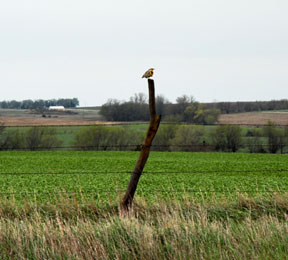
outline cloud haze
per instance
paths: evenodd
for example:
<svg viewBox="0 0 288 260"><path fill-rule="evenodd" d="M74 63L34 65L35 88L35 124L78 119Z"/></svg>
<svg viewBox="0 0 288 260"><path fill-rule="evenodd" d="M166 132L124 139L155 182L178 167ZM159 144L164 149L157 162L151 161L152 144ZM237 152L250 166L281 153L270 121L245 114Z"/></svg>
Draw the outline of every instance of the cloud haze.
<svg viewBox="0 0 288 260"><path fill-rule="evenodd" d="M0 100L44 99L66 97L78 97L82 105L102 105L108 98L127 99L135 93L147 91L147 82L140 77L150 67L155 67L155 76L156 92L163 95L172 101L182 94L193 95L198 101L207 102L217 101L264 100L288 98L288 2L283 0L245 0L241 1L221 0L217 1L213 0L193 1L189 0L169 1L160 0L156 1L147 0L99 1L86 0L80 1L66 1L12 0L0 2Z"/></svg>

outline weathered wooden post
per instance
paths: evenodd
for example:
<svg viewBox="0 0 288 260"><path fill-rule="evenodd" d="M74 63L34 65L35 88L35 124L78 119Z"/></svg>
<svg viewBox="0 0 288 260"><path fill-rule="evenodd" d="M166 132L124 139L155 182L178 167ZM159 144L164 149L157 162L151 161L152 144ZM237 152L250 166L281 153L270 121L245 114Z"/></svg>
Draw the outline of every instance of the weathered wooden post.
<svg viewBox="0 0 288 260"><path fill-rule="evenodd" d="M137 162L133 171L125 194L122 200L121 205L122 210L127 212L131 208L134 196L137 186L139 180L147 160L149 156L150 151L150 147L159 127L161 116L156 114L155 99L155 95L154 80L148 78L149 96L150 123L146 135L143 145L142 145L140 154Z"/></svg>

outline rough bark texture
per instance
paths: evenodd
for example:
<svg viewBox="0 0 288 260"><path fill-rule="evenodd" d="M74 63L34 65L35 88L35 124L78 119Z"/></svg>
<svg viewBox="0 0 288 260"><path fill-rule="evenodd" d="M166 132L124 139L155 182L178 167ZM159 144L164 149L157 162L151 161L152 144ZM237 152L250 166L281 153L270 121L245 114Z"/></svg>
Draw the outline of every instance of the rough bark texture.
<svg viewBox="0 0 288 260"><path fill-rule="evenodd" d="M156 114L155 99L155 93L154 82L152 79L148 79L149 95L150 122L143 145L142 145L140 154L137 162L133 171L124 197L122 200L121 206L122 210L127 211L131 208L134 196L137 186L139 180L147 160L149 156L150 151L150 147L159 127L161 116Z"/></svg>

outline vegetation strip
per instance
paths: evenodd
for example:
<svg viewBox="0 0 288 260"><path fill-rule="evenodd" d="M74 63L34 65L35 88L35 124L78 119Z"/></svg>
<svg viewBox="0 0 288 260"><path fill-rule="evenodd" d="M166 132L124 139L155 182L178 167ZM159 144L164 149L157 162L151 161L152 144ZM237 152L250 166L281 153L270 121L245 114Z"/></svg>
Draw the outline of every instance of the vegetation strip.
<svg viewBox="0 0 288 260"><path fill-rule="evenodd" d="M275 123L269 122L267 125L260 128L254 127L242 127L234 125L223 125L211 126L168 124L159 127L159 130L151 146L151 150L156 151L162 151L209 152L213 151L263 153L288 153L288 125L283 128L277 127ZM120 126L116 127L104 126L74 127L61 128L53 127L7 128L4 126L0 126L0 150L13 150L17 151L26 150L36 151L51 150L97 150L140 151L144 137L145 131L145 124L135 125L131 124L128 126Z"/></svg>
<svg viewBox="0 0 288 260"><path fill-rule="evenodd" d="M166 171L148 172L143 171L143 174L187 174L208 173L230 173L228 172L235 173L263 173L284 172L288 172L288 169L262 169L264 170L258 169L260 170L235 170L215 171L212 170L208 171L200 171L202 170L196 171L178 171L180 172L174 171L169 171L171 172ZM44 175L46 174L51 175L49 174L56 175L66 174L71 175L82 175L89 174L87 175L106 174L131 174L131 171L105 171L101 172L43 172L17 172L0 172L0 175L35 175L33 174L39 175L43 174Z"/></svg>

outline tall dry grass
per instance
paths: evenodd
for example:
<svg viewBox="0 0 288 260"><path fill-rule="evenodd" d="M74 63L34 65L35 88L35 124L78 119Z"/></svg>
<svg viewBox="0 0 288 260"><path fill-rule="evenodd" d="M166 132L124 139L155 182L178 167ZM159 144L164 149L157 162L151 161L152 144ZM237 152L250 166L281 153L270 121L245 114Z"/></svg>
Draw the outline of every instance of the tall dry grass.
<svg viewBox="0 0 288 260"><path fill-rule="evenodd" d="M151 203L142 199L138 200L129 216L121 216L117 202L111 202L97 206L97 201L87 201L68 198L62 198L55 204L44 204L27 201L20 204L12 199L0 202L0 259L287 259L288 251L288 199L288 195L274 195L268 198L256 198L240 197L234 202L225 200L205 201L195 201L191 198L183 198L183 200L159 201Z"/></svg>

